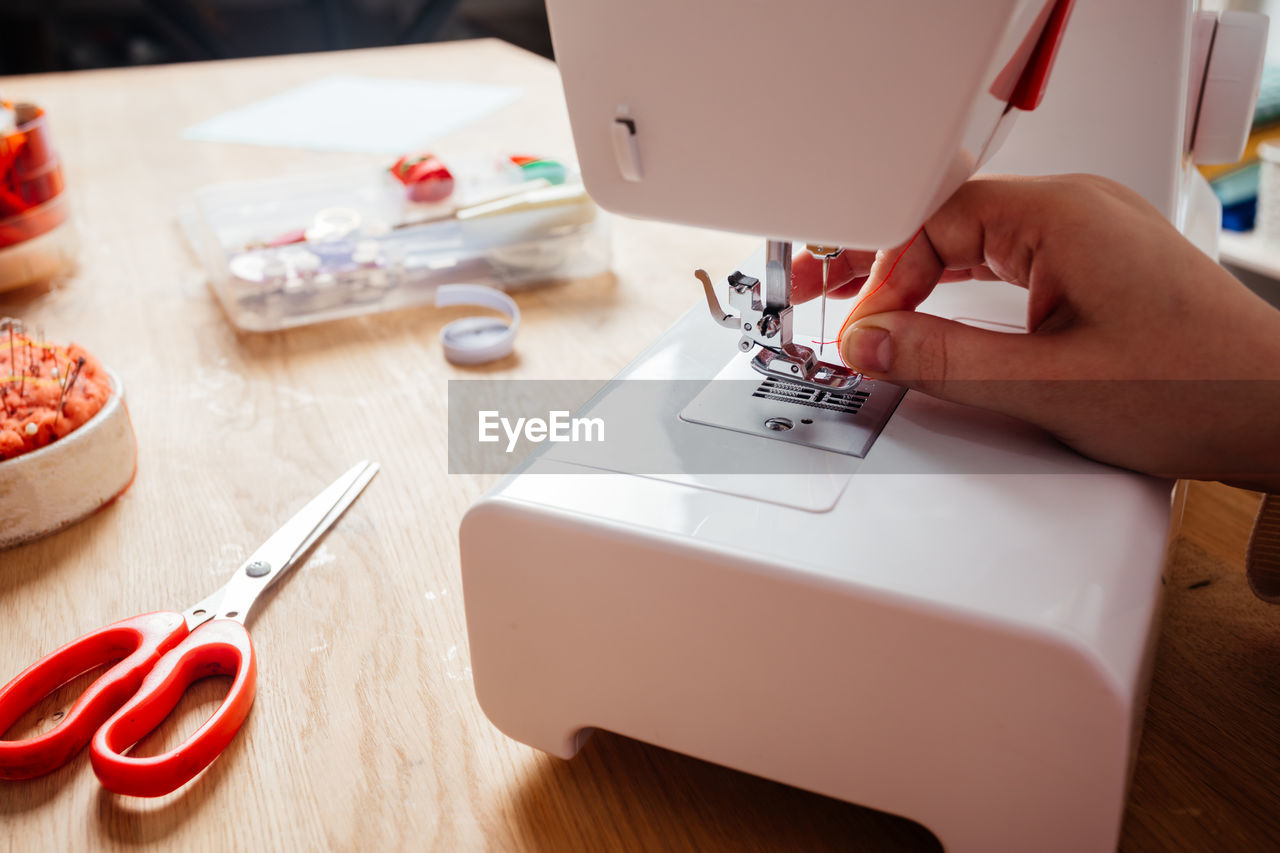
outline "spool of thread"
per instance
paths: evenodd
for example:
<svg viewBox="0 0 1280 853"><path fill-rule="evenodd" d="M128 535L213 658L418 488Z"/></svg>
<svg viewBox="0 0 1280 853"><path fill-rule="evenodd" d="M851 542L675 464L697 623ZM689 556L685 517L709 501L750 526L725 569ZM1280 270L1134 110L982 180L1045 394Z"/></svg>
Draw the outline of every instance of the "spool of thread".
<svg viewBox="0 0 1280 853"><path fill-rule="evenodd" d="M1280 244L1280 142L1262 142L1257 149L1261 162L1261 172L1259 185L1256 230L1267 242Z"/></svg>

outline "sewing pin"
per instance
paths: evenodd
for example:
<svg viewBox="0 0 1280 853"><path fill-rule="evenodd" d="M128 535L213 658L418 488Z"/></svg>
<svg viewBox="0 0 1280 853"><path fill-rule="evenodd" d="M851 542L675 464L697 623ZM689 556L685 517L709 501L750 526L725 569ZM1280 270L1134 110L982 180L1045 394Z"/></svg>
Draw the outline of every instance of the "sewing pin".
<svg viewBox="0 0 1280 853"><path fill-rule="evenodd" d="M20 373L19 388L19 397L22 398L25 394L25 381L27 365L30 363L30 337L26 335L27 353L27 359L22 368Z"/></svg>
<svg viewBox="0 0 1280 853"><path fill-rule="evenodd" d="M59 378L56 366L53 372L53 377L58 378L59 388L59 398L55 413L54 429L56 433L56 428L59 422L67 389L66 380L70 377L71 371L71 365L68 361L68 371Z"/></svg>
<svg viewBox="0 0 1280 853"><path fill-rule="evenodd" d="M74 366L69 370L67 374L65 387L61 389L57 408L55 416L55 427L58 424L66 397L74 384L78 378L86 360L84 356L80 356Z"/></svg>
<svg viewBox="0 0 1280 853"><path fill-rule="evenodd" d="M4 387L4 391L0 393L4 400L6 414L12 417L12 410L9 405L7 397L7 392L12 382L16 368L14 338L14 325L16 322L15 318L7 317L0 320L0 324L8 331L9 339L10 360L8 373L5 379Z"/></svg>
<svg viewBox="0 0 1280 853"><path fill-rule="evenodd" d="M16 326L19 332L22 328L21 321L16 318L11 317L7 317L0 321L9 334L10 364L10 375L12 376L17 369L14 334Z"/></svg>
<svg viewBox="0 0 1280 853"><path fill-rule="evenodd" d="M8 332L9 340L10 361L9 366L9 376L6 380L6 385L11 381L16 365L14 350L14 336L13 327L14 319L6 317L1 321Z"/></svg>

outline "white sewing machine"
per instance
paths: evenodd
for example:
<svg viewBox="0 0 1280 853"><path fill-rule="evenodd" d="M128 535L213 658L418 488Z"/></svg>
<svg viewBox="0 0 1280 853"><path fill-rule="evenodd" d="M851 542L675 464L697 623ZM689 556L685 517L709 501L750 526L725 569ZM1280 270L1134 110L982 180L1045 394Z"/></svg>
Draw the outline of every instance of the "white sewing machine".
<svg viewBox="0 0 1280 853"><path fill-rule="evenodd" d="M460 528L464 590L476 690L487 716L509 736L567 759L596 727L922 822L952 851L1113 849L1118 837L1151 667L1170 514L1170 484L1090 462L1022 423L854 377L815 361L802 342L819 337L816 304L790 305L790 240L869 249L900 244L975 169L1023 173L1096 172L1133 186L1211 254L1216 244L1218 205L1191 163L1239 158L1256 96L1266 29L1261 15L1199 13L1191 0L1045 0L798 0L782 4L736 0L548 0L553 36L586 185L600 205L624 213L772 237L728 287L708 285L714 317L698 306L631 364L615 382L584 407L613 431L606 445L549 444L474 506ZM998 328L1024 327L1025 293L1007 285L975 283L943 287L921 309Z"/></svg>

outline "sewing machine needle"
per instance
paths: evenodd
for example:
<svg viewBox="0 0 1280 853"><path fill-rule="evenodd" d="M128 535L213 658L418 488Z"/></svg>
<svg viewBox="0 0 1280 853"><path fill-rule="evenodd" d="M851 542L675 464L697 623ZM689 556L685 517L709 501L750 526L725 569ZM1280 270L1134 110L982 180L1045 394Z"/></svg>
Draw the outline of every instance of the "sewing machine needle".
<svg viewBox="0 0 1280 853"><path fill-rule="evenodd" d="M830 260L828 256L824 255L822 259L822 284L820 329L819 348L819 357L822 356L825 345L826 330L825 321L825 317Z"/></svg>

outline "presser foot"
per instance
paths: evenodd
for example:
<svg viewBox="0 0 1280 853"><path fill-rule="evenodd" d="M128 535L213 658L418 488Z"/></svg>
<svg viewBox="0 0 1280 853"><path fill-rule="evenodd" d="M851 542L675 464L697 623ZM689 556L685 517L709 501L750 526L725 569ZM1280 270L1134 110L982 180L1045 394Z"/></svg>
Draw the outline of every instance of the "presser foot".
<svg viewBox="0 0 1280 853"><path fill-rule="evenodd" d="M748 354L757 344L761 349L749 363L757 372L814 389L837 392L851 390L859 384L863 376L844 367L820 361L811 348L794 343L792 339L792 309L790 305L789 270L784 273L786 285L781 306L767 307L761 292L761 281L737 271L728 278L730 307L738 310L737 314L730 313L720 303L709 275L700 268L693 273L701 283L710 314L717 324L743 332L739 342L739 350Z"/></svg>
<svg viewBox="0 0 1280 853"><path fill-rule="evenodd" d="M834 392L848 391L858 386L862 380L862 374L852 371L845 367L818 361L810 348L793 343L786 346L791 352L786 352L764 347L750 361L751 367L761 374L816 389Z"/></svg>

